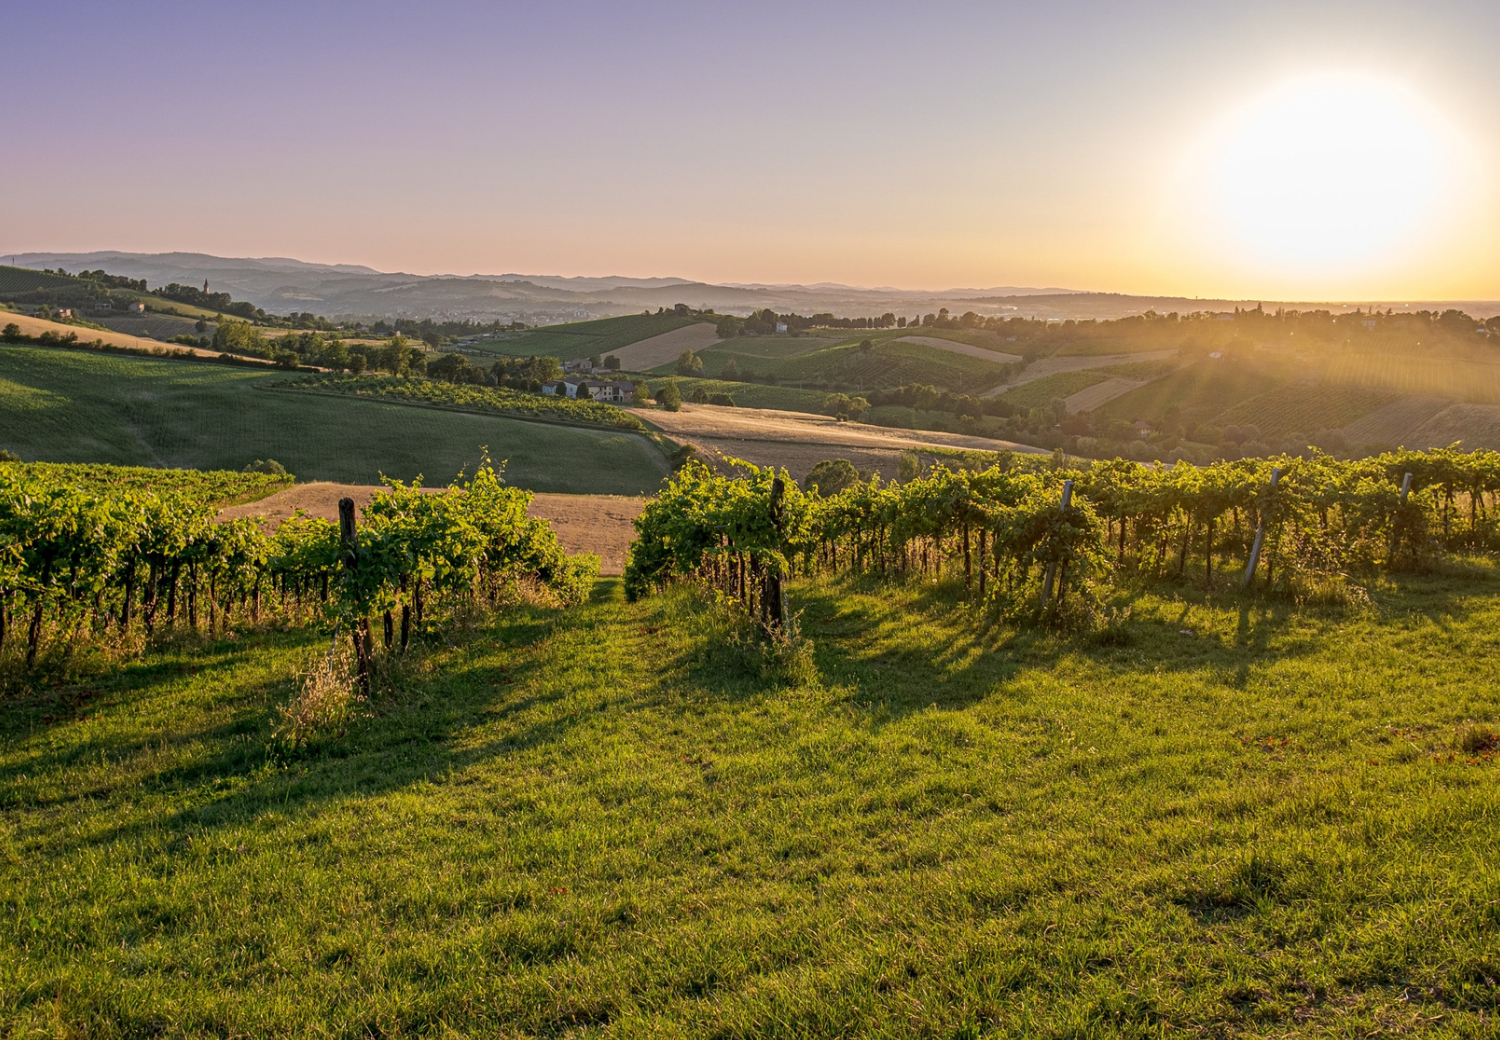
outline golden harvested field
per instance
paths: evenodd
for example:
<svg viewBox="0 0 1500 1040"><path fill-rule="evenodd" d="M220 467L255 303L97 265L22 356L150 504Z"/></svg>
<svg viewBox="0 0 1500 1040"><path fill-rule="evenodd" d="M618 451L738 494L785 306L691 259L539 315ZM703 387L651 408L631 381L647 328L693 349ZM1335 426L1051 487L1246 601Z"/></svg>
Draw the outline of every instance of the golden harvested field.
<svg viewBox="0 0 1500 1040"><path fill-rule="evenodd" d="M1012 442L955 433L899 429L839 421L833 418L808 413L695 404L684 404L681 411L674 413L644 408L627 409L676 439L783 443L827 447L846 447L888 451L937 446L955 449L1044 453L1041 449Z"/></svg>
<svg viewBox="0 0 1500 1040"><path fill-rule="evenodd" d="M1143 385L1143 381L1116 377L1083 389L1065 398L1064 403L1069 413L1075 413L1091 411Z"/></svg>
<svg viewBox="0 0 1500 1040"><path fill-rule="evenodd" d="M1451 402L1444 398L1420 397L1405 397L1391 403L1345 426L1343 432L1352 445L1377 444L1396 446L1415 446L1410 438L1417 428L1446 408Z"/></svg>
<svg viewBox="0 0 1500 1040"><path fill-rule="evenodd" d="M601 557L601 573L607 576L622 575L628 547L634 536L633 522L643 507L643 498L608 495L535 494L528 514L549 521L569 553L593 552ZM299 510L313 516L336 521L339 499L351 497L361 512L382 488L378 485L358 485L327 482L311 482L297 485L260 500L226 508L218 514L220 520L248 517L261 517L272 530Z"/></svg>

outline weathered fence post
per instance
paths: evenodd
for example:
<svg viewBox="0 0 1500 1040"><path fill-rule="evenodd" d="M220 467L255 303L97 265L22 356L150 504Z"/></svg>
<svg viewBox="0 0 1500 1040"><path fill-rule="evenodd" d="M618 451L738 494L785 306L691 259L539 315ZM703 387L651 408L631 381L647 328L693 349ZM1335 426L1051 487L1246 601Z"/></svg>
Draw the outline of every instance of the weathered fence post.
<svg viewBox="0 0 1500 1040"><path fill-rule="evenodd" d="M359 554L356 525L355 505L352 499L346 497L339 500L340 536L341 555L346 572L351 572L357 567ZM358 683L362 694L368 696L370 689L370 658L371 650L368 619L361 617L358 621L352 634L356 655Z"/></svg>
<svg viewBox="0 0 1500 1040"><path fill-rule="evenodd" d="M1392 526L1389 555L1392 563L1399 550L1400 542L1400 508L1392 520ZM1399 497L1399 507L1405 507L1413 479L1413 473L1407 471L1403 477ZM1388 567L1392 564L1388 563Z"/></svg>
<svg viewBox="0 0 1500 1040"><path fill-rule="evenodd" d="M1052 561L1047 567L1042 594L1042 610L1046 610L1049 604L1058 569L1058 561ZM1070 507L1074 481L1070 479L1064 482L1060 510L1065 513Z"/></svg>
<svg viewBox="0 0 1500 1040"><path fill-rule="evenodd" d="M780 570L773 567L768 569L765 577L763 613L768 629L780 629L784 623L786 610L784 586ZM785 483L778 477L772 481L770 500L770 518L777 535L779 545L783 550L784 511L783 500L785 493Z"/></svg>
<svg viewBox="0 0 1500 1040"><path fill-rule="evenodd" d="M1263 545L1265 529L1265 510L1261 509L1257 530L1242 582L1242 588L1248 588L1253 580ZM1273 492L1276 488L1282 472L1280 468L1274 468L1271 475L1270 488Z"/></svg>

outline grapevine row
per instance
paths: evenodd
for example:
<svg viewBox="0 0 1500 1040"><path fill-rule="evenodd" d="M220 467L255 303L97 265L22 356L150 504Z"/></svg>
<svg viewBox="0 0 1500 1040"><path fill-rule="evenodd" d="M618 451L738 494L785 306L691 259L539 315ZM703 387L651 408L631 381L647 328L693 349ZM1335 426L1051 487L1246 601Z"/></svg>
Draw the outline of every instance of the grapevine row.
<svg viewBox="0 0 1500 1040"><path fill-rule="evenodd" d="M862 482L829 497L803 492L772 471L744 464L732 478L689 463L640 516L626 574L626 593L635 598L676 580L697 581L756 606L767 582L797 574L859 572L934 579L961 574L966 591L1018 600L1038 594L1054 576L1060 603L1070 579L1178 576L1188 579L1191 559L1209 586L1227 569L1244 569L1260 532L1263 570L1244 576L1287 589L1312 576L1343 576L1360 569L1395 566L1444 549L1486 550L1500 546L1500 454L1443 449L1424 452L1402 451L1346 463L1325 456L1246 460L1203 466L1150 467L1119 459L1082 469L1032 473L938 469L907 483ZM1064 508L1064 485L1074 489Z"/></svg>
<svg viewBox="0 0 1500 1040"><path fill-rule="evenodd" d="M530 493L506 487L488 464L467 481L434 494L395 481L368 506L352 543L329 521L298 514L268 536L253 519L215 522L213 506L192 493L114 487L102 490L52 481L19 468L0 467L0 654L20 640L27 670L34 666L46 634L71 647L93 638L144 632L148 639L164 627L222 631L241 617L256 621L269 614L296 621L321 618L353 633L362 664L371 652L370 620L381 618L387 648L395 643L398 616L402 649L437 597L495 598L517 581L537 582L568 602L582 598L597 567L592 557L569 558L546 522L526 517Z"/></svg>

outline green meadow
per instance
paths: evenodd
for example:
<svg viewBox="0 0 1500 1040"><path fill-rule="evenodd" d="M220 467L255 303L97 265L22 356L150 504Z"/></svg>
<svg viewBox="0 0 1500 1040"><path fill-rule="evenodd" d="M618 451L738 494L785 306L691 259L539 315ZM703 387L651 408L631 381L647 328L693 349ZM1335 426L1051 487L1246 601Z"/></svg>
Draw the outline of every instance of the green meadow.
<svg viewBox="0 0 1500 1040"><path fill-rule="evenodd" d="M38 347L0 346L0 445L29 461L75 462L238 470L257 459L274 458L300 479L371 483L386 477L448 482L462 469L473 470L486 446L495 460L507 459L507 479L518 486L540 491L640 494L653 490L669 469L659 449L643 437L613 431L559 426L347 398L306 395L266 388L286 375L193 362L154 360Z"/></svg>
<svg viewBox="0 0 1500 1040"><path fill-rule="evenodd" d="M627 605L613 580L572 611L525 605L430 645L380 687L355 720L293 748L272 737L276 709L327 642L319 634L247 629L231 640L174 646L78 684L11 697L0 743L0 1022L5 1036L1050 1037L1492 1035L1500 1004L1500 871L1495 854L1500 805L1491 729L1500 718L1494 566L1459 561L1445 573L1381 580L1368 607L1326 611L1169 587L1138 595L1107 644L987 625L962 603L960 587L797 581L790 592L807 646L779 656L757 648L723 612L685 590Z"/></svg>

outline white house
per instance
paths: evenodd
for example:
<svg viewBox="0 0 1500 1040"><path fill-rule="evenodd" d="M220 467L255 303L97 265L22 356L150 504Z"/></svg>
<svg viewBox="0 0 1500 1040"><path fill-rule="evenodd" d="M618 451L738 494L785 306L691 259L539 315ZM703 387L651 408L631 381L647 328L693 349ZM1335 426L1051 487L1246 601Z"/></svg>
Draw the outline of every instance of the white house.
<svg viewBox="0 0 1500 1040"><path fill-rule="evenodd" d="M592 371L592 366L590 360L586 358L580 358L563 363L562 368L564 372L587 372Z"/></svg>
<svg viewBox="0 0 1500 1040"><path fill-rule="evenodd" d="M635 390L634 385L627 381L602 381L579 377L568 377L563 379L549 381L543 384L542 391L543 395L556 396L560 395L572 399L586 397L593 400L619 404L633 402Z"/></svg>
<svg viewBox="0 0 1500 1040"><path fill-rule="evenodd" d="M775 325L775 332L779 334L784 334L788 332L788 327L786 323L778 322Z"/></svg>

